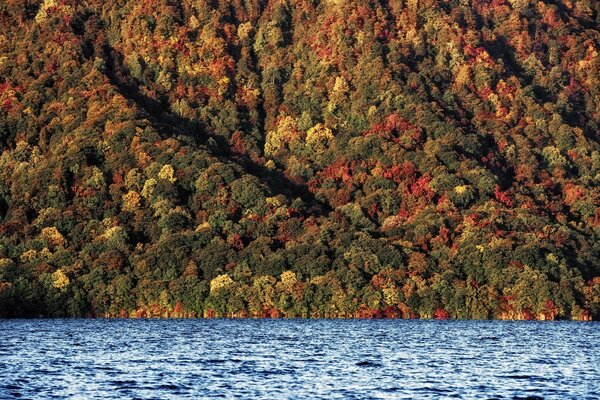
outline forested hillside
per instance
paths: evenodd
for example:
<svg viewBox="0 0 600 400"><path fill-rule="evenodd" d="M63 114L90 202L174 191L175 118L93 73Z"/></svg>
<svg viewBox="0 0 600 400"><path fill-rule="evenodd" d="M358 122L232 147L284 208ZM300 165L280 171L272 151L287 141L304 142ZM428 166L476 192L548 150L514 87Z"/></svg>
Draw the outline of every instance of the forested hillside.
<svg viewBox="0 0 600 400"><path fill-rule="evenodd" d="M345 317L577 319L600 318L600 2L593 0L182 0L2 0L0 8L0 316Z"/></svg>

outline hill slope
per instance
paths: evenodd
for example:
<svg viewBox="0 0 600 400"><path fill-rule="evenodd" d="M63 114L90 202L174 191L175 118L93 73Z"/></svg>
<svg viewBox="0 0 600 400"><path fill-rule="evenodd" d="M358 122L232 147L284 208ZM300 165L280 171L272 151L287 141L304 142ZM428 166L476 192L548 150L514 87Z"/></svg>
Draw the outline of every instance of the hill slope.
<svg viewBox="0 0 600 400"><path fill-rule="evenodd" d="M469 4L453 0L363 1L131 1L11 0L0 5L0 201L0 316L253 316L499 318L600 318L600 31L600 5L593 1L472 0Z"/></svg>

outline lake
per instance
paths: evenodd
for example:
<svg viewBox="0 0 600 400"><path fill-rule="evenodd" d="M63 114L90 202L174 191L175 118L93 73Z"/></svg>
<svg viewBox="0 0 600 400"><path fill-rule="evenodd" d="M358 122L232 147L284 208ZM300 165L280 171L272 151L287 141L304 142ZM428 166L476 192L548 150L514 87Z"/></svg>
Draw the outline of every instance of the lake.
<svg viewBox="0 0 600 400"><path fill-rule="evenodd" d="M363 399L379 398L552 399L600 399L600 323L558 322L368 320L74 320L0 320L0 399L99 398L108 399L255 398L282 399L286 398Z"/></svg>

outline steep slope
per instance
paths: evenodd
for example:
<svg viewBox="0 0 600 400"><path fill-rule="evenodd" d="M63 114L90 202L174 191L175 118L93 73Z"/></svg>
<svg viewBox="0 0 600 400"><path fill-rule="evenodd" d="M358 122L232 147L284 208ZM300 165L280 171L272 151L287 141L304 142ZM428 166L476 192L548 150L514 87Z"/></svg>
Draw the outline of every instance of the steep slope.
<svg viewBox="0 0 600 400"><path fill-rule="evenodd" d="M597 318L600 311L600 127L600 7L597 2L459 1L183 1L17 1L0 4L0 149L0 316L62 315L281 316L371 316L487 318Z"/></svg>

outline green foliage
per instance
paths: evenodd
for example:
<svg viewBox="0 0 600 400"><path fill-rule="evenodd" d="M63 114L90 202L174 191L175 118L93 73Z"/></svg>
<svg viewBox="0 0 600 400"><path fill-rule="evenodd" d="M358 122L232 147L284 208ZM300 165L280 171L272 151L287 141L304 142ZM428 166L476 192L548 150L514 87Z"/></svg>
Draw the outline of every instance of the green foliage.
<svg viewBox="0 0 600 400"><path fill-rule="evenodd" d="M428 2L304 2L298 1L224 2L62 2L47 0L36 6L14 1L0 7L0 97L0 316L190 316L325 317L376 316L481 318L599 318L600 250L599 246L600 100L598 9L588 5L558 8L542 2Z"/></svg>

